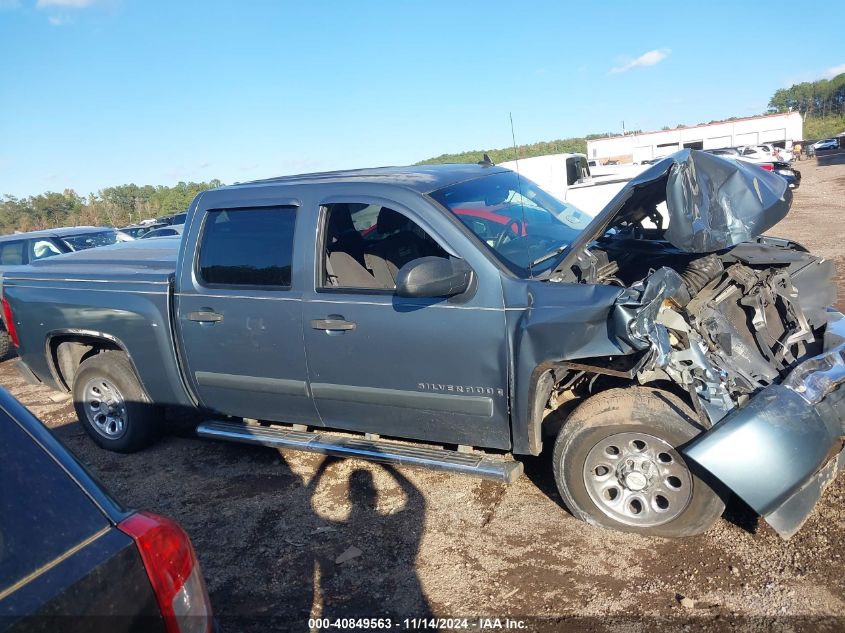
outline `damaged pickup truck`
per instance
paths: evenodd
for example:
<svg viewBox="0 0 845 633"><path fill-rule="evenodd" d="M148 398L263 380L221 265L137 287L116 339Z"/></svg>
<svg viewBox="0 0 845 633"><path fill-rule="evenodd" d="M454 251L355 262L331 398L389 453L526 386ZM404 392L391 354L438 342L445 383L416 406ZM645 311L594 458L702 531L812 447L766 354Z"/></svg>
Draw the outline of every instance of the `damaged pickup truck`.
<svg viewBox="0 0 845 633"><path fill-rule="evenodd" d="M700 534L718 520L732 491L787 538L799 528L841 466L845 407L845 320L833 308L832 264L790 241L761 236L787 214L793 196L782 179L749 164L688 150L664 159L630 182L594 220L548 194L519 174L488 163L387 168L285 177L202 192L191 205L184 236L54 257L3 277L3 314L27 377L72 393L79 419L90 436L105 449L133 452L149 444L172 414L200 414L199 436L436 468L509 482L522 472L519 456L541 454L544 439L556 433L551 461L560 495L574 515L598 526L665 536Z"/></svg>

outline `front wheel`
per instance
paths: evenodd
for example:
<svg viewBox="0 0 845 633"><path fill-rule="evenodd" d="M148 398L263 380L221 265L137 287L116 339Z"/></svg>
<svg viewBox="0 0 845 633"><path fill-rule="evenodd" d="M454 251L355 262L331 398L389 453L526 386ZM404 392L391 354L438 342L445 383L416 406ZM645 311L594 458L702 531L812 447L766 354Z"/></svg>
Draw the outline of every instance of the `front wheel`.
<svg viewBox="0 0 845 633"><path fill-rule="evenodd" d="M82 426L95 442L103 448L117 452L128 453L138 451L153 442L158 434L161 421L159 409L151 404L126 355L117 351L105 351L83 361L74 376L72 390L75 410Z"/></svg>
<svg viewBox="0 0 845 633"><path fill-rule="evenodd" d="M693 473L677 449L703 431L696 421L692 412L680 398L670 392L638 386L622 389L611 389L592 396L572 412L559 432L553 452L554 475L559 492L574 515L590 523L617 530L669 537L689 536L704 532L718 520L724 510L724 503L712 488Z"/></svg>

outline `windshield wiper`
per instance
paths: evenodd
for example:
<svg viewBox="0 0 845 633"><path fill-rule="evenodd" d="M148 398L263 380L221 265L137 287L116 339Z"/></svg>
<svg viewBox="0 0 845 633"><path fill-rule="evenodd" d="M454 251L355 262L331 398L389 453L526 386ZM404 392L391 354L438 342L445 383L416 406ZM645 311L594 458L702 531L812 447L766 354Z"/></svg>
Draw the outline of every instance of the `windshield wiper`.
<svg viewBox="0 0 845 633"><path fill-rule="evenodd" d="M529 268L533 268L533 267L557 256L567 249L569 245L562 245L538 258L534 260L529 264Z"/></svg>

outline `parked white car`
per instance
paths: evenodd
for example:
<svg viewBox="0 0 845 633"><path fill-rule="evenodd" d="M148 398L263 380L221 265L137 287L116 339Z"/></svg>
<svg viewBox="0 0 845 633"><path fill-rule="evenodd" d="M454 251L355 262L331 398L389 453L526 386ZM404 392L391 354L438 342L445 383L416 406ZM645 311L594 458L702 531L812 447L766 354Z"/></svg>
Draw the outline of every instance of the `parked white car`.
<svg viewBox="0 0 845 633"><path fill-rule="evenodd" d="M785 148L783 148L770 144L762 144L759 146L763 148L772 156L773 160L785 162L791 162L794 156L793 152Z"/></svg>
<svg viewBox="0 0 845 633"><path fill-rule="evenodd" d="M745 159L754 162L771 162L776 161L787 162L791 162L793 158L793 154L791 151L773 146L769 144L763 144L759 145L738 147L740 156Z"/></svg>
<svg viewBox="0 0 845 633"><path fill-rule="evenodd" d="M826 139L815 142L812 146L815 150L821 150L838 149L838 143L837 139Z"/></svg>

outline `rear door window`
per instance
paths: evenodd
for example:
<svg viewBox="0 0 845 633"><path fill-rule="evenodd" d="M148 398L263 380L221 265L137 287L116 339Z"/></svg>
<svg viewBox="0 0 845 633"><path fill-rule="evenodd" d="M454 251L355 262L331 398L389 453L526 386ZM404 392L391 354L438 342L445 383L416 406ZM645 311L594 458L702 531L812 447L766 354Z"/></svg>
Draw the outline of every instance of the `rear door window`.
<svg viewBox="0 0 845 633"><path fill-rule="evenodd" d="M257 208L214 210L207 212L201 241L197 274L204 285L229 287L252 286L286 289L291 287L293 243L296 215L296 207L263 207Z"/></svg>
<svg viewBox="0 0 845 633"><path fill-rule="evenodd" d="M590 177L590 171L586 161L583 157L576 157L567 158L566 161L567 181L568 185L573 185L582 181L589 177Z"/></svg>
<svg viewBox="0 0 845 633"><path fill-rule="evenodd" d="M16 423L0 411L0 594L23 579L39 570L109 525L105 516L67 473Z"/></svg>
<svg viewBox="0 0 845 633"><path fill-rule="evenodd" d="M24 265L24 241L11 241L0 244L0 265L8 266L9 265Z"/></svg>

